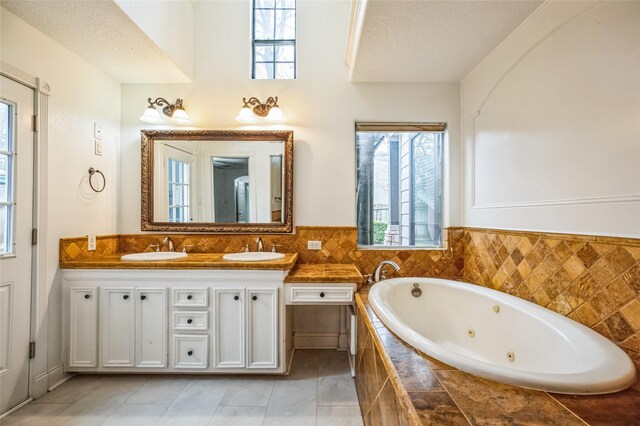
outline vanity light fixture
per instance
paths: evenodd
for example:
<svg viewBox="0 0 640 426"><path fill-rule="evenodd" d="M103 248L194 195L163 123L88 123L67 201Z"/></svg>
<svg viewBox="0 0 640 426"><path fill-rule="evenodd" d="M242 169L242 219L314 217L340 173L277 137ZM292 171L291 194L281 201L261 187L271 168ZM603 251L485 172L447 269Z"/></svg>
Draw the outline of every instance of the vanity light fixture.
<svg viewBox="0 0 640 426"><path fill-rule="evenodd" d="M156 108L165 105L162 109L163 114L170 118L175 122L182 124L190 123L190 119L183 106L183 100L178 98L174 104L172 104L163 98L159 97L155 101L148 97L149 104L144 113L138 118L142 121L155 124L163 122L163 118Z"/></svg>
<svg viewBox="0 0 640 426"><path fill-rule="evenodd" d="M243 98L243 102L244 104L236 118L237 121L243 123L255 123L261 118L265 118L266 121L277 123L285 121L285 118L278 104L278 96L274 97L269 97L265 103L261 103L257 97Z"/></svg>

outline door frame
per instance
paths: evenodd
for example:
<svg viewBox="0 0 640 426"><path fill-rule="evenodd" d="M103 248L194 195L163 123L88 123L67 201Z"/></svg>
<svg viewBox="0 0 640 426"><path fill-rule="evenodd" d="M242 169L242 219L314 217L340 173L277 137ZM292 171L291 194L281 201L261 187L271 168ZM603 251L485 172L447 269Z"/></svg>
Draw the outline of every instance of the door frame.
<svg viewBox="0 0 640 426"><path fill-rule="evenodd" d="M5 62L0 61L0 75L16 82L32 90L34 95L35 115L33 171L34 175L32 227L37 230L37 244L32 246L30 327L30 341L35 342L36 348L35 357L29 360L29 398L37 398L45 394L49 387L49 377L57 372L48 370L47 360L48 326L48 312L47 257L47 201L48 187L47 183L48 167L48 105L50 94L50 85L44 81Z"/></svg>

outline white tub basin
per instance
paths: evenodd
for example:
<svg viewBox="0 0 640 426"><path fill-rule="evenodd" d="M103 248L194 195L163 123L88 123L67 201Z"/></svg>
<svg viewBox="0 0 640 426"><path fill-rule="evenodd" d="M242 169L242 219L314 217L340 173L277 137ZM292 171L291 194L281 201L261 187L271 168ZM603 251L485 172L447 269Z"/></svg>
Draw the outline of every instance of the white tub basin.
<svg viewBox="0 0 640 426"><path fill-rule="evenodd" d="M187 253L177 252L147 252L143 253L138 253L123 255L120 260L127 261L158 261L173 260L187 257Z"/></svg>
<svg viewBox="0 0 640 426"><path fill-rule="evenodd" d="M227 254L223 256L223 259L228 261L245 262L249 262L268 261L282 259L285 255L281 253L265 252L243 252L241 253L237 253Z"/></svg>
<svg viewBox="0 0 640 426"><path fill-rule="evenodd" d="M372 308L386 326L401 338L419 350L445 363L475 375L508 384L544 391L572 394L604 394L623 390L636 382L636 371L630 358L612 342L594 331L568 318L532 303L498 291L475 285L434 278L397 278L379 282L370 289L369 298ZM416 298L412 293L415 284L423 293Z"/></svg>

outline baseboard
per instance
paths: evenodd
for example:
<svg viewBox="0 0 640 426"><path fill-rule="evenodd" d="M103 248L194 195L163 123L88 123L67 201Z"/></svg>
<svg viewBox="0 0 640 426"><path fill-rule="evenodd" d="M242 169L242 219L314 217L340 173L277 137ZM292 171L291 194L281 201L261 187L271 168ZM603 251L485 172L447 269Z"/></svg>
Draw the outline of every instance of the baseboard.
<svg viewBox="0 0 640 426"><path fill-rule="evenodd" d="M28 398L28 399L14 407L4 413L0 414L0 424L2 424L1 420L26 405L33 401L33 398Z"/></svg>
<svg viewBox="0 0 640 426"><path fill-rule="evenodd" d="M334 349L338 347L339 341L339 333L335 332L325 333L309 333L299 332L294 334L293 342L294 344L294 348L301 349L325 349L329 348Z"/></svg>
<svg viewBox="0 0 640 426"><path fill-rule="evenodd" d="M51 369L47 372L48 380L48 391L51 391L61 385L68 380L72 378L75 374L69 374L64 372L64 366L61 364Z"/></svg>

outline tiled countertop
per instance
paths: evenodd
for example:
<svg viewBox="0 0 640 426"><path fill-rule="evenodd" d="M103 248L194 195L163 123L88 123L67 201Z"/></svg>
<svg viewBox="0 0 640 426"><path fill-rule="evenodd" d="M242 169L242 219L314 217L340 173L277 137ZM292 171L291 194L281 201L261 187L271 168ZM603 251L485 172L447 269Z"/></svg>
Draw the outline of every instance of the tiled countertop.
<svg viewBox="0 0 640 426"><path fill-rule="evenodd" d="M412 347L388 330L370 307L366 292L356 294L356 301L360 312L366 323L364 330L368 329L376 344L384 353L380 362L384 365L373 365L374 370L384 368L389 372L389 379L395 385L397 398L400 402L412 405L415 411L409 409L409 423L427 425L436 424L486 425L503 424L552 425L640 425L640 391L634 388L608 395L581 396L554 394L511 386L483 379L442 363Z"/></svg>
<svg viewBox="0 0 640 426"><path fill-rule="evenodd" d="M190 254L185 258L171 260L155 261L122 261L120 258L123 254L91 257L79 260L73 260L60 262L60 269L230 269L253 270L288 270L294 267L298 257L297 253L291 254L285 254L284 258L272 261L246 262L228 261L221 258L227 253L198 253Z"/></svg>
<svg viewBox="0 0 640 426"><path fill-rule="evenodd" d="M359 285L363 282L363 277L358 268L353 264L299 264L288 275L285 280L286 283L356 283Z"/></svg>

